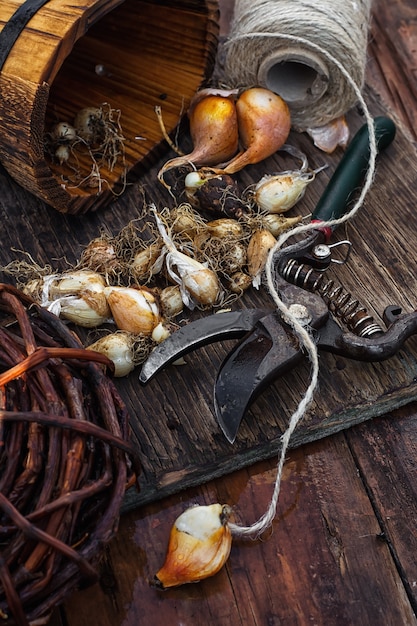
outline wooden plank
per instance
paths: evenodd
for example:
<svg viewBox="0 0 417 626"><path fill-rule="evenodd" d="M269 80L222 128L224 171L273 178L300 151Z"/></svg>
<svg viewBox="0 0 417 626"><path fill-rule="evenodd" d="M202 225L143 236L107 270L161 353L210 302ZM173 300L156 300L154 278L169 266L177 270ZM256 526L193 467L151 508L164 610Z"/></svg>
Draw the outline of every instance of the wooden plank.
<svg viewBox="0 0 417 626"><path fill-rule="evenodd" d="M309 378L309 366L306 362L270 387L253 406L246 417L233 448L223 437L213 415L212 388L216 371L232 344L228 342L200 350L187 357L187 365L180 368L170 367L143 388L138 382L138 371L117 383L131 413L133 437L144 462L140 493L130 492L125 500L127 509L230 472L259 460L275 456L280 448L280 438L289 416L302 396ZM381 158L373 188L361 213L347 230L354 245L349 263L332 273L379 318L386 305L396 303L408 311L416 309L409 287L414 276L415 250L415 234L409 230L417 184L415 176L415 150L400 129L395 142ZM12 250L26 250L39 265L51 264L64 270L78 259L84 246L104 228L115 235L129 220L143 216L143 194L159 206L171 206L172 200L161 186L155 186L156 166L135 186L103 210L77 218L62 215L30 197L2 173L3 196L0 217L5 227L0 258L1 266L20 255ZM397 356L383 363L358 363L323 353L320 358L320 384L313 405L300 426L292 442L294 446L328 435L407 403L416 398L417 338L411 338ZM318 176L299 208L305 214L310 213L341 155L341 151L329 157L313 149L307 136L293 134L290 141L308 153L312 168L329 162L329 168ZM266 291L251 290L236 306L247 307L272 305ZM282 155L276 155L265 164L266 172L289 168ZM249 168L239 177L243 187L253 180L257 170ZM353 111L350 120L353 129L362 123L359 114ZM382 111L369 93L369 100L375 113ZM339 232L336 237L343 239L346 232Z"/></svg>
<svg viewBox="0 0 417 626"><path fill-rule="evenodd" d="M415 537L408 531L415 526L415 489L409 478L414 476L416 406L412 404L403 410L296 450L288 455L277 518L271 534L263 542L235 543L229 563L224 572L198 585L159 595L147 582L161 563L172 519L192 502L232 501L248 523L263 513L268 504L275 475L274 462L263 462L230 476L123 515L118 538L110 547L100 586L72 595L62 620L56 613L53 623L80 626L93 623L129 626L140 622L196 624L197 619L221 624L293 624L316 623L328 626L415 624ZM359 245L361 260L354 258L357 276L346 267L343 276L356 291L358 278L363 292L378 312L397 295L406 307L415 308L409 286L415 284L413 265L415 261L412 205L414 186L410 180L415 168L408 144L401 142L408 157L395 148L391 168L397 168L393 182L388 171L382 173L384 183L376 188L376 198L366 205L378 208L377 230L366 233L355 229L355 251ZM135 189L99 215L63 218L26 193L0 171L1 196L0 203L2 258L10 259L13 247L28 249L38 261L46 263L57 257L64 268L66 255L73 262L86 242L103 227L115 232L128 217L140 214L140 189ZM369 368L364 379L362 366L355 368L348 387L350 368L343 383L343 393L354 394L359 403L368 400L368 410L380 375L393 385L404 368L409 378L404 387L376 400L395 404L398 400L394 393L403 393L405 402L414 371L415 340L411 339L397 361ZM168 392L161 383L154 391L159 393L156 406L168 411L163 426L174 429L167 447L187 438L173 404L160 398ZM273 395L262 398L257 417L268 422L276 400L286 409L279 384ZM352 367L345 360L324 356L326 376ZM217 350L210 351L192 363L200 365L202 376L206 376L211 357L218 359ZM400 218L405 206L407 212L398 244L394 226L387 217ZM132 376L132 409L139 411L142 394ZM326 402L337 379L320 380L320 395L324 384ZM150 397L145 404L151 418L156 419ZM288 399L291 380L284 382L284 395ZM388 4L386 0L375 0L376 10ZM370 269L373 284L362 284ZM308 367L299 374L299 385L308 373ZM173 447L161 465L178 452ZM386 245L382 240L388 228L390 232ZM381 531L388 537L388 543L380 540ZM208 454L200 442L199 454ZM246 440L251 447L255 437ZM382 207L377 204L382 193ZM400 426L395 422L403 415Z"/></svg>
<svg viewBox="0 0 417 626"><path fill-rule="evenodd" d="M179 467L171 464L172 456L161 451L154 455L148 449L148 440L153 441L152 432L159 430L159 424L147 425L148 437L139 426L135 434L152 458L152 470L159 477L154 485L155 497L168 493L178 483L187 486L198 483L199 461L203 455L207 478L237 469L243 465L277 453L280 443L279 438L288 416L302 394L309 377L309 363L286 375L268 390L249 411L231 455L229 446L221 437L212 414L211 391L215 372L230 346L213 346L186 358L190 366L169 369L146 387L142 404L145 413L156 415L162 412L171 428L165 450L179 451L180 456L188 460ZM377 317L388 304L398 303L406 310L413 310L415 305L408 297L412 268L410 261L413 255L408 224L411 217L412 203L403 205L404 195L413 194L412 181L405 182L402 198L398 198L393 165L410 149L400 134L396 144L380 164L374 190L378 195L378 204L370 197L366 204L367 209L348 230L354 244L353 258L346 267L338 269L337 276L350 292L357 295ZM319 437L333 433L410 401L415 395L415 340L411 339L396 359L377 364L355 363L341 357L322 354L320 384L315 403L296 433L292 445L298 445ZM395 230L391 231L385 217L388 205L396 217ZM399 269L401 263L394 251L406 252L408 261ZM190 409L181 409L181 403L186 407L197 407L190 417ZM383 267L381 261L387 253L387 266ZM185 447L188 440L193 442L191 449ZM411 160L402 170L412 167ZM138 498L147 498L144 491ZM384 232L384 242L378 235ZM161 463L164 474L159 474Z"/></svg>
<svg viewBox="0 0 417 626"><path fill-rule="evenodd" d="M217 626L281 624L296 625L308 623L344 626L352 624L417 624L387 545L378 538L381 530L342 433L324 442L318 442L291 452L285 469L277 518L264 541L253 542L235 541L226 567L217 575L198 584L161 592L148 585L163 561L171 524L189 503L207 504L219 500L233 506L242 523L256 521L268 505L275 473L273 467L261 463L237 474L234 481L216 481L188 494L186 500L172 497L123 516L118 537L111 544L104 568L103 584L75 594L65 608L66 618L71 626L86 626L99 618L101 626L135 625L139 615L144 624L194 624L198 614Z"/></svg>
<svg viewBox="0 0 417 626"><path fill-rule="evenodd" d="M409 132L412 138L417 139L417 111L415 105L417 94L416 69L416 53L417 27L415 16L415 7L404 0L399 0L393 3L382 0L374 0L370 30L367 73L367 82L382 99L385 103L390 105Z"/></svg>
<svg viewBox="0 0 417 626"><path fill-rule="evenodd" d="M292 451L288 456L280 499L279 515L266 542L234 544L228 571L233 575L204 581L194 590L185 588L160 597L147 587L146 580L160 563L154 552L162 553L168 535L157 531L162 523L168 528L167 516L173 517L191 503L226 499L229 495L239 510L255 519L267 506L275 477L275 461L263 462L196 490L191 490L124 515L117 541L138 546L137 560L132 565L138 573L126 574L126 564L119 559L119 572L124 575L117 596L119 600L118 610L109 607L110 599L95 589L91 590L96 607L103 608L103 620L114 609L113 626L135 624L143 609L153 603L152 623L158 625L158 617L172 623L178 623L177 605L183 624L194 624L203 615L214 624L296 624L315 623L330 626L416 624L415 569L413 558L416 552L415 519L415 453L416 407L415 402L382 418L378 418L327 439ZM379 48L394 19L404 26L398 37L395 31L386 57L379 56L382 78L395 63L395 55L407 41L403 30L414 21L411 5L401 1L374 0L374 22L379 21L380 33L371 42L371 50ZM396 267L405 293L414 285L412 247L406 246L410 270L392 238L378 261L394 274ZM70 626L82 626L87 622L83 611L91 611L90 591L72 597L68 615ZM386 101L395 98L399 104L406 99L409 71L403 80L401 67L391 73L395 84ZM369 545L387 556L387 546L401 576L401 582L392 573L392 563L369 559ZM322 586L316 578L322 563L332 563ZM229 588L232 584L236 594L223 615L224 599L229 600ZM369 80L383 92L371 62ZM410 118L417 115L413 100L403 113ZM128 550L112 544L111 554ZM364 483L372 504L371 509L363 491ZM281 593L282 570L287 595ZM386 295L390 294L394 284L386 285ZM317 519L317 508L323 511L321 522ZM408 181L399 188L401 196L407 187ZM355 570L358 579L352 582L350 574ZM395 202L394 220L398 218L398 206ZM347 573L338 564L348 563ZM406 357L400 367L409 367ZM389 543L378 536L383 531ZM404 591L415 611L410 610ZM388 599L385 594L389 587L392 594ZM284 522L288 532L280 532ZM303 547L311 542L311 551ZM391 598L396 606L392 613ZM310 558L316 546L315 559ZM415 221L410 213L410 225Z"/></svg>
<svg viewBox="0 0 417 626"><path fill-rule="evenodd" d="M386 542L405 582L407 592L414 606L417 607L417 567L415 556L417 549L417 539L414 522L417 518L417 489L415 480L417 451L417 427L416 404L389 414L382 420L378 420L376 428L368 428L361 425L347 433L347 440L354 456L363 481L381 526L382 540Z"/></svg>

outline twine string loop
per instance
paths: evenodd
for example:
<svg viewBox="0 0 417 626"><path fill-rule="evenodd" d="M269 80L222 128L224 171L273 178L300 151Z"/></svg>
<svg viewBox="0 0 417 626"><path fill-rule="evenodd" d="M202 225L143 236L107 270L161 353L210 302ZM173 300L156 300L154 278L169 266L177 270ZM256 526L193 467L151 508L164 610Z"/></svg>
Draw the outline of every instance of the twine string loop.
<svg viewBox="0 0 417 626"><path fill-rule="evenodd" d="M335 226L350 220L356 215L373 183L377 150L374 123L362 93L365 65L367 36L370 10L370 0L320 0L313 3L300 0L238 0L230 38L227 43L226 74L233 87L243 87L258 83L260 76L264 78L286 58L287 63L293 52L293 62L304 64L312 70L311 77L325 67L324 76L328 76L328 86L313 85L318 89L315 93L305 93L290 86L294 95L293 101L289 103L293 120L300 130L324 124L345 113L357 102L361 107L368 127L370 152L368 168L361 191L351 210L340 218L323 222L321 226ZM275 482L269 507L257 521L248 526L231 523L230 528L235 537L258 538L270 527L276 514L284 464L292 434L312 402L319 377L319 360L317 348L308 329L301 325L280 298L274 282L275 257L288 238L314 229L315 224L304 224L282 234L269 254L265 270L267 286L271 297L277 307L290 322L311 363L311 378L304 395L289 420L287 428L282 435ZM307 79L305 74L294 78L295 82ZM286 81L281 76L281 87Z"/></svg>

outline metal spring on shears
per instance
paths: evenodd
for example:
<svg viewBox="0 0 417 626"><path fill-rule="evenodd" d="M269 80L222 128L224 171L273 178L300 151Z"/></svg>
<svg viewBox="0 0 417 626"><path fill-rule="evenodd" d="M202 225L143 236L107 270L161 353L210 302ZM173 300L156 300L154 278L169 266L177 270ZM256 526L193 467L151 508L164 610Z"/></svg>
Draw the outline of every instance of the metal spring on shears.
<svg viewBox="0 0 417 626"><path fill-rule="evenodd" d="M356 299L341 285L332 280L326 280L324 274L307 265L298 263L295 259L290 259L280 271L282 277L289 282L310 292L316 292L320 294L326 302L331 312L340 319L355 334L361 337L370 337L384 332L382 328L367 311L365 307Z"/></svg>

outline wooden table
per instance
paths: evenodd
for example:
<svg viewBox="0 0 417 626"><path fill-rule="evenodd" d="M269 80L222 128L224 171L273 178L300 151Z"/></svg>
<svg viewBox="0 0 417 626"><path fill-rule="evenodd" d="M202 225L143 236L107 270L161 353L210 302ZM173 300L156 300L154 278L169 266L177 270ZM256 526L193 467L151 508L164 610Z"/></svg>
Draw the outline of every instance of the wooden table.
<svg viewBox="0 0 417 626"><path fill-rule="evenodd" d="M198 622L223 626L265 626L317 624L328 626L357 625L393 626L417 624L417 537L416 533L417 511L417 403L412 403L333 435L291 450L286 461L277 515L270 533L259 541L234 541L229 561L219 574L198 584L164 592L158 591L148 583L162 564L170 528L176 517L188 506L195 503L228 502L249 524L261 516L269 504L276 471L276 459L258 462L228 475L131 510L122 516L118 534L107 549L99 584L74 594L53 616L52 625L81 626L136 626L140 624L193 626ZM374 0L367 79L376 108L390 109L407 132L407 142L416 141L417 116L416 50L417 24L412 3L388 0ZM400 286L415 303L413 269ZM38 245L53 251L54 242L47 242L48 234L45 230ZM384 264L403 252L399 250L379 259L383 276ZM407 172L408 178L416 177L416 172ZM26 197L18 190L20 203ZM398 184L398 195L406 197Z"/></svg>

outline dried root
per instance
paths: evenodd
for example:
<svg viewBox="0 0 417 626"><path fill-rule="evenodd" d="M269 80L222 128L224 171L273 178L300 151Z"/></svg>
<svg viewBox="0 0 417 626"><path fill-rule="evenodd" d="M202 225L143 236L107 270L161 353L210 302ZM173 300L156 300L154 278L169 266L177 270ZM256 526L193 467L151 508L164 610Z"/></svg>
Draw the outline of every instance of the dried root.
<svg viewBox="0 0 417 626"><path fill-rule="evenodd" d="M13 277L24 292L45 308L78 327L101 331L124 332L124 342L128 334L129 350L124 349L127 360L122 371L127 372L145 359L153 347L171 332L173 323L177 325L184 310L197 308L203 310L227 306L252 286L259 287L267 251L275 242L276 233L298 222L302 218L287 218L280 215L266 215L259 213L243 214L240 218L224 217L209 220L187 203L182 203L172 209L165 208L158 212L154 206L148 206L146 218L131 220L116 236L104 232L86 246L75 266L61 270L40 266L27 260L16 261L1 269ZM266 246L258 245L257 241L266 241ZM271 219L274 223L275 232L271 232Z"/></svg>
<svg viewBox="0 0 417 626"><path fill-rule="evenodd" d="M45 137L45 154L55 163L59 166L63 184L69 188L96 188L99 195L104 187L113 188L107 177L117 167L122 168L122 190L117 195L123 192L126 182L125 143L120 120L122 111L114 109L106 102L97 107L87 107L76 113L72 124L62 121L55 124Z"/></svg>

